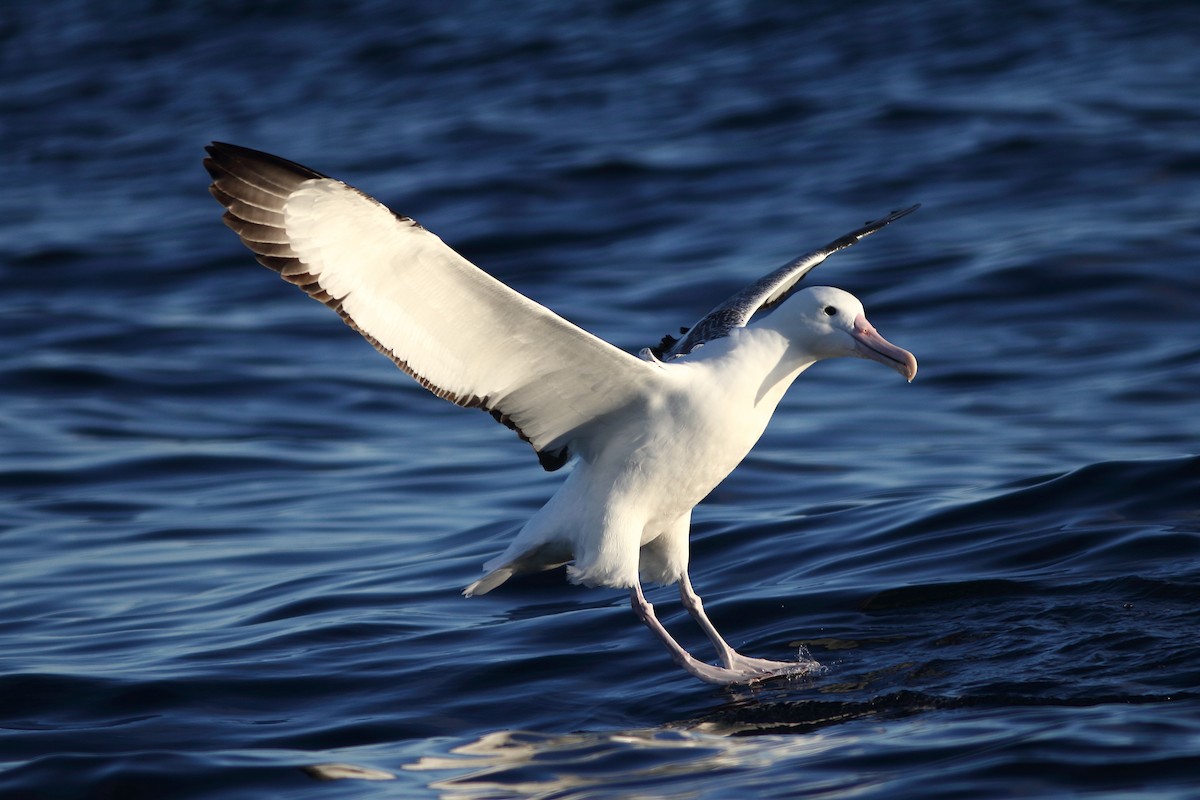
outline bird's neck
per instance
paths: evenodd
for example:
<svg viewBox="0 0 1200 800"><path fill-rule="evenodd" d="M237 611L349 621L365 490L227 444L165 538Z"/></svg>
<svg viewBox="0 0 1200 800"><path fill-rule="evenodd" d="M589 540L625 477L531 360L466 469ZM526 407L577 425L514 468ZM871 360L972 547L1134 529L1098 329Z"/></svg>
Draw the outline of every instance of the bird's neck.
<svg viewBox="0 0 1200 800"><path fill-rule="evenodd" d="M752 404L768 413L772 412L794 380L816 360L771 326L760 325L731 331L729 351L722 360L721 369L726 380L735 381L746 390L752 391Z"/></svg>

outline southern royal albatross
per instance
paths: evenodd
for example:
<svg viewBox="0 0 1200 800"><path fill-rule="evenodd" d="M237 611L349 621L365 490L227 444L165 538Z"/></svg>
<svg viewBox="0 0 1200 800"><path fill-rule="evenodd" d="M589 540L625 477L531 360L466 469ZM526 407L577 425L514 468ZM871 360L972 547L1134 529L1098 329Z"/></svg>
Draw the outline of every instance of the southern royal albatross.
<svg viewBox="0 0 1200 800"><path fill-rule="evenodd" d="M484 409L531 445L545 470L557 470L573 457L576 463L561 487L525 525L505 552L485 564L485 575L465 588L466 597L488 593L512 576L567 564L572 583L628 589L634 610L690 674L717 685L811 671L814 662L777 662L743 656L727 644L707 617L687 575L691 509L740 463L761 435L790 383L817 360L852 355L886 364L911 381L918 367L912 354L885 341L867 321L860 300L835 287L796 288L807 272L831 255L916 209L916 205L876 220L776 270L717 306L678 339L669 336L636 357L600 340L482 272L425 229L346 184L276 156L214 142L204 163L212 178L211 193L227 209L223 220L262 263L334 310L375 347L431 392L461 406ZM682 603L715 646L721 667L695 659L661 625L642 593L641 583L678 584ZM753 315L773 311L751 325Z"/></svg>

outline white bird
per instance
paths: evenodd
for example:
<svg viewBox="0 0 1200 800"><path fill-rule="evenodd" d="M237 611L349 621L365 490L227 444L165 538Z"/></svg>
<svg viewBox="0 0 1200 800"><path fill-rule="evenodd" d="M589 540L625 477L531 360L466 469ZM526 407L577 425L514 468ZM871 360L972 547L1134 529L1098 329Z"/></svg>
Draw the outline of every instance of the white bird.
<svg viewBox="0 0 1200 800"><path fill-rule="evenodd" d="M341 318L429 391L460 406L484 409L532 446L545 470L557 470L573 457L575 464L561 487L525 525L503 553L484 564L485 574L462 591L467 596L486 594L513 576L566 565L570 581L587 586L628 589L634 611L690 674L713 684L744 683L779 674L803 674L818 666L812 661L782 662L745 657L727 644L708 618L688 576L690 511L741 462L760 437L790 383L815 361L852 355L884 363L911 381L918 367L912 354L884 340L868 322L859 299L831 286L796 289L800 280L827 257L918 208L907 208L870 223L776 270L712 310L678 339L669 336L635 357L582 330L478 269L424 228L342 182L273 155L214 142L204 163L213 180L210 191L227 210L223 220L262 263L340 314ZM694 658L665 630L642 593L642 583L678 584L682 603L716 648L720 667ZM751 324L751 317L764 310L773 312Z"/></svg>

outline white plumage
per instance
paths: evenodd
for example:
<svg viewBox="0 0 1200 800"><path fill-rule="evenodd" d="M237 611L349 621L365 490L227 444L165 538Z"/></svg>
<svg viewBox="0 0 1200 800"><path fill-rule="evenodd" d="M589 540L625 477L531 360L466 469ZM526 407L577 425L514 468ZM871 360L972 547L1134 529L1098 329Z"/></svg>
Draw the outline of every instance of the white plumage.
<svg viewBox="0 0 1200 800"><path fill-rule="evenodd" d="M557 469L573 456L576 462L561 488L522 529L505 552L485 564L486 575L463 590L467 596L487 593L513 575L568 564L569 579L580 584L629 589L634 609L688 671L709 683L734 683L811 670L813 662L778 662L747 658L728 646L708 620L687 576L690 511L745 457L762 433L791 382L818 359L842 356L865 357L893 366L911 381L917 366L912 355L881 338L868 323L858 299L830 286L797 290L799 279L828 256L916 208L895 212L773 272L714 309L678 340L668 337L636 358L602 341L480 271L428 231L345 184L275 156L215 142L205 163L213 178L212 193L228 209L224 219L263 263L335 310L376 347L432 392L460 405L485 409L532 445L545 469ZM641 591L641 583L679 584L682 602L715 645L723 666L716 667L693 658L659 624ZM749 325L754 312L775 308L773 313Z"/></svg>

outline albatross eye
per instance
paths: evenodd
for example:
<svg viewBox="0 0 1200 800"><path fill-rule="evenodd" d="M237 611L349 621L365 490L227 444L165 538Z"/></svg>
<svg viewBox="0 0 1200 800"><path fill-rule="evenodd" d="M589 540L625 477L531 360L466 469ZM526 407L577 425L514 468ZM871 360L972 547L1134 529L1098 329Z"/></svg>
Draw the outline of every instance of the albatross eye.
<svg viewBox="0 0 1200 800"><path fill-rule="evenodd" d="M829 316L835 316L837 313L837 309L832 306L826 306L824 309L824 313Z"/></svg>

